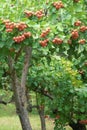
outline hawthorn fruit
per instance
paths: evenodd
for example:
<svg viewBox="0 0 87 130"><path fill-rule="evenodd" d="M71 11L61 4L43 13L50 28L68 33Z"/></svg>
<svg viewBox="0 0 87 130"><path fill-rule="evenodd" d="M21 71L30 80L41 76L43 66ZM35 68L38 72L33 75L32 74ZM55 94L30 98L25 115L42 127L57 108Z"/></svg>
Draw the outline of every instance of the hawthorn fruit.
<svg viewBox="0 0 87 130"><path fill-rule="evenodd" d="M80 26L82 22L78 20L78 22L77 20L74 24L74 26Z"/></svg>
<svg viewBox="0 0 87 130"><path fill-rule="evenodd" d="M54 38L52 42L55 44L62 44L63 42L63 40L59 38L55 37L57 38Z"/></svg>
<svg viewBox="0 0 87 130"><path fill-rule="evenodd" d="M87 120L80 120L79 123L81 124L85 124L86 125L87 124Z"/></svg>
<svg viewBox="0 0 87 130"><path fill-rule="evenodd" d="M79 39L79 44L85 44L86 42L86 40L85 39L81 39L80 41Z"/></svg>
<svg viewBox="0 0 87 130"><path fill-rule="evenodd" d="M81 26L80 28L80 32L85 32L87 29L87 27L85 26Z"/></svg>
<svg viewBox="0 0 87 130"><path fill-rule="evenodd" d="M43 38L47 36L49 34L50 30L50 28L47 28L44 32L43 30L40 36L40 37L44 37Z"/></svg>
<svg viewBox="0 0 87 130"><path fill-rule="evenodd" d="M31 32L25 32L24 34L25 38L27 38L31 37L32 33L31 35Z"/></svg>
<svg viewBox="0 0 87 130"><path fill-rule="evenodd" d="M42 18L44 15L43 11L41 10L40 10L36 12L35 15L38 19Z"/></svg>
<svg viewBox="0 0 87 130"><path fill-rule="evenodd" d="M27 25L23 22L19 22L21 23L16 23L15 25L16 29L17 27L19 31L23 31L26 27L27 29Z"/></svg>
<svg viewBox="0 0 87 130"><path fill-rule="evenodd" d="M48 45L46 44L50 41L47 39L44 40L39 42L42 47L44 47Z"/></svg>
<svg viewBox="0 0 87 130"><path fill-rule="evenodd" d="M13 37L13 39L16 43L20 43L20 42L24 41L25 37L23 33L22 35L15 37Z"/></svg>
<svg viewBox="0 0 87 130"><path fill-rule="evenodd" d="M63 1L58 1L60 2L54 2L53 5L58 11L60 8L64 8L64 6L62 2Z"/></svg>
<svg viewBox="0 0 87 130"><path fill-rule="evenodd" d="M77 30L73 30L71 33L71 38L75 40L78 39L79 35L78 31Z"/></svg>
<svg viewBox="0 0 87 130"><path fill-rule="evenodd" d="M28 16L28 18L34 15L34 12L26 10L24 12L27 18Z"/></svg>
<svg viewBox="0 0 87 130"><path fill-rule="evenodd" d="M14 22L10 22L10 20L4 20L4 22L2 23L4 23L6 28L6 32L12 32L15 27L15 23Z"/></svg>

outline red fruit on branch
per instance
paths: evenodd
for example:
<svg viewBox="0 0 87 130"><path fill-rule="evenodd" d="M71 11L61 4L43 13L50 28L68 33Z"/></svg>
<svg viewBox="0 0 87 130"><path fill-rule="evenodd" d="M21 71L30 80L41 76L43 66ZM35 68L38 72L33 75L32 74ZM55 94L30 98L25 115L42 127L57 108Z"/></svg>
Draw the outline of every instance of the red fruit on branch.
<svg viewBox="0 0 87 130"><path fill-rule="evenodd" d="M27 39L28 38L32 36L31 32L25 32L24 35Z"/></svg>
<svg viewBox="0 0 87 130"><path fill-rule="evenodd" d="M79 34L77 30L73 30L71 33L71 38L76 40L77 38L78 40Z"/></svg>
<svg viewBox="0 0 87 130"><path fill-rule="evenodd" d="M42 47L44 47L48 45L46 44L50 41L47 39L44 40L39 42Z"/></svg>
<svg viewBox="0 0 87 130"><path fill-rule="evenodd" d="M27 25L23 22L19 22L21 23L16 23L15 25L16 29L17 27L19 31L23 31L26 27L27 29Z"/></svg>
<svg viewBox="0 0 87 130"><path fill-rule="evenodd" d="M80 120L79 123L81 124L85 124L86 125L87 124L87 120Z"/></svg>
<svg viewBox="0 0 87 130"><path fill-rule="evenodd" d="M81 32L85 32L87 29L87 27L85 26L81 26L80 29Z"/></svg>
<svg viewBox="0 0 87 130"><path fill-rule="evenodd" d="M58 1L60 2L54 2L53 5L58 11L60 8L64 8L64 6L62 2L63 1Z"/></svg>
<svg viewBox="0 0 87 130"><path fill-rule="evenodd" d="M40 36L41 37L45 37L49 34L50 30L50 28L47 28L44 32L43 30Z"/></svg>
<svg viewBox="0 0 87 130"><path fill-rule="evenodd" d="M80 26L82 22L78 20L78 22L77 20L74 24L74 26Z"/></svg>
<svg viewBox="0 0 87 130"><path fill-rule="evenodd" d="M13 29L6 29L6 32L10 32L9 33L13 31Z"/></svg>
<svg viewBox="0 0 87 130"><path fill-rule="evenodd" d="M22 42L25 38L24 34L21 35L16 37L13 37L13 40L17 43L18 43Z"/></svg>
<svg viewBox="0 0 87 130"><path fill-rule="evenodd" d="M44 12L41 10L40 10L36 12L35 15L35 17L36 15L38 19L42 18L44 16Z"/></svg>
<svg viewBox="0 0 87 130"><path fill-rule="evenodd" d="M52 42L55 44L62 44L63 42L63 40L59 38L55 37L57 38L54 38Z"/></svg>
<svg viewBox="0 0 87 130"><path fill-rule="evenodd" d="M81 39L81 41L80 39L78 43L81 44L85 44L86 42L86 40L85 39Z"/></svg>
<svg viewBox="0 0 87 130"><path fill-rule="evenodd" d="M6 32L12 32L15 27L15 23L14 22L10 22L10 20L3 20L3 24L4 23L6 28Z"/></svg>
<svg viewBox="0 0 87 130"><path fill-rule="evenodd" d="M28 18L34 15L35 14L31 11L25 10L24 12L25 14Z"/></svg>

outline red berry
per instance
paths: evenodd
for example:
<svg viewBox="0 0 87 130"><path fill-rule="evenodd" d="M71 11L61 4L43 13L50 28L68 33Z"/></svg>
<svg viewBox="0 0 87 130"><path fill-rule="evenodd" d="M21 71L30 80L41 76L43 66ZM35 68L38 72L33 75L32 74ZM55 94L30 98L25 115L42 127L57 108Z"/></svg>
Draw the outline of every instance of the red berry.
<svg viewBox="0 0 87 130"><path fill-rule="evenodd" d="M79 21L77 21L73 24L76 26L80 26L81 25L81 21L77 20Z"/></svg>
<svg viewBox="0 0 87 130"><path fill-rule="evenodd" d="M78 40L79 34L77 30L73 30L71 33L71 35L72 39L76 40L77 38Z"/></svg>
<svg viewBox="0 0 87 130"><path fill-rule="evenodd" d="M85 39L81 39L80 41L79 39L79 44L85 44L86 42L86 40Z"/></svg>
<svg viewBox="0 0 87 130"><path fill-rule="evenodd" d="M87 27L85 26L81 26L80 29L81 32L85 32L87 29Z"/></svg>

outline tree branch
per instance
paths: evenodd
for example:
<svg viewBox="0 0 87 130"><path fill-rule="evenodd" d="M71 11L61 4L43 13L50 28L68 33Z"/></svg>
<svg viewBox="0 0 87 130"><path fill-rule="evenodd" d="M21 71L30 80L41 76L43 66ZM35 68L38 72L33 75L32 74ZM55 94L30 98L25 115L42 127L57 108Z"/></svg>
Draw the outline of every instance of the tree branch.
<svg viewBox="0 0 87 130"><path fill-rule="evenodd" d="M32 48L30 47L26 47L25 50L25 55L24 66L22 72L21 83L21 87L24 87L26 83L27 73L28 73L28 69L30 62L31 55L32 51Z"/></svg>
<svg viewBox="0 0 87 130"><path fill-rule="evenodd" d="M45 92L43 89L43 91L38 89L34 89L36 90L32 90L39 93L51 99L52 101L53 99L52 95L49 94L51 93Z"/></svg>
<svg viewBox="0 0 87 130"><path fill-rule="evenodd" d="M22 104L25 104L27 99L26 96L26 82L28 70L30 62L31 55L32 51L32 48L30 47L25 47L25 51L24 64L22 72L21 81L21 91L22 99L21 97L22 101ZM27 105L27 104L26 103L26 105Z"/></svg>
<svg viewBox="0 0 87 130"><path fill-rule="evenodd" d="M0 104L8 105L7 104L7 102L6 102L2 100L1 99Z"/></svg>

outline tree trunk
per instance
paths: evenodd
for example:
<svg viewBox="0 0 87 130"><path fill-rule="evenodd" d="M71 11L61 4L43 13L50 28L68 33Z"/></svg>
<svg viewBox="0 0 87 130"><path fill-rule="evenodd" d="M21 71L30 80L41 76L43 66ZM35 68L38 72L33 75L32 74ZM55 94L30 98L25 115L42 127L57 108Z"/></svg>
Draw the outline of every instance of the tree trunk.
<svg viewBox="0 0 87 130"><path fill-rule="evenodd" d="M39 106L37 92L36 95L36 103L38 112L40 117L41 125L41 130L46 130L46 124L44 114L44 106L43 105Z"/></svg>
<svg viewBox="0 0 87 130"><path fill-rule="evenodd" d="M28 115L27 109L26 106L27 108L26 102L23 102L22 97L22 92L21 87L18 80L15 75L15 72L13 72L12 77L13 90L15 97L15 102L17 113L19 117L22 127L22 130L32 130L29 120Z"/></svg>
<svg viewBox="0 0 87 130"><path fill-rule="evenodd" d="M25 48L25 52L24 63L24 67L23 67L21 80L20 81L17 75L17 71L15 69L15 63L14 63L15 61L9 56L8 60L9 62L8 61L11 76L13 89L14 96L15 100L16 110L20 120L22 128L22 130L32 130L29 119L28 114L27 107L26 92L26 81L28 69L30 59L31 53L31 48L27 48L29 47Z"/></svg>
<svg viewBox="0 0 87 130"><path fill-rule="evenodd" d="M38 112L40 117L41 123L41 130L46 130L46 126L44 114L44 107L42 106L40 107L38 107Z"/></svg>

